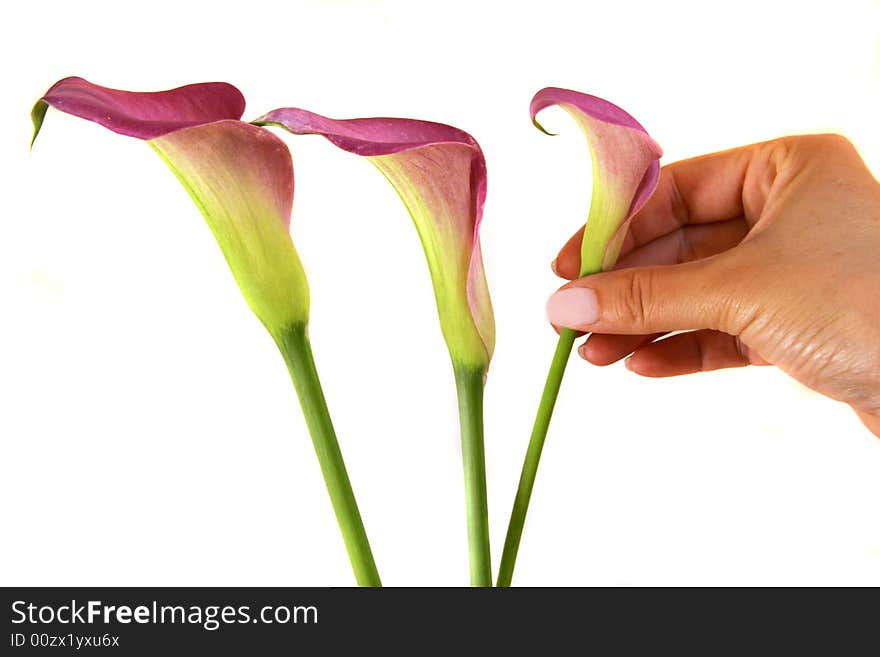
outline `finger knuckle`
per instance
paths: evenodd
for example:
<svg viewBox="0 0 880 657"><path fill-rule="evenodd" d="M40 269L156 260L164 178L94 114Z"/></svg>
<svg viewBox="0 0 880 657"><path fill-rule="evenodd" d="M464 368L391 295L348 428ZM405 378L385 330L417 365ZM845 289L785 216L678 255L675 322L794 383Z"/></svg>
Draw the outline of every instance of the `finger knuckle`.
<svg viewBox="0 0 880 657"><path fill-rule="evenodd" d="M835 133L827 133L814 136L816 140L817 146L821 149L850 152L856 150L853 144L848 138L841 134Z"/></svg>
<svg viewBox="0 0 880 657"><path fill-rule="evenodd" d="M851 141L843 135L836 133L815 134L784 137L778 141L782 147L791 150L799 150L804 151L816 157L838 154L850 154L855 152L855 148Z"/></svg>
<svg viewBox="0 0 880 657"><path fill-rule="evenodd" d="M634 327L641 327L647 323L652 303L653 276L650 270L638 270L630 273L626 280L621 302L620 314Z"/></svg>

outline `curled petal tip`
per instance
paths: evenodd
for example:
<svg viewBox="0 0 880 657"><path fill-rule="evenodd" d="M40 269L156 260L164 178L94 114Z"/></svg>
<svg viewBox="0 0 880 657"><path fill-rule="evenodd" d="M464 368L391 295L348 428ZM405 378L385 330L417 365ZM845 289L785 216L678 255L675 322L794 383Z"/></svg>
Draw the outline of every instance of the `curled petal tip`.
<svg viewBox="0 0 880 657"><path fill-rule="evenodd" d="M533 125L540 131L546 135L551 136L558 136L558 133L549 132L533 115L532 120Z"/></svg>
<svg viewBox="0 0 880 657"><path fill-rule="evenodd" d="M33 107L31 113L31 117L34 130L30 144L31 151L41 128L49 105L43 100L38 100Z"/></svg>

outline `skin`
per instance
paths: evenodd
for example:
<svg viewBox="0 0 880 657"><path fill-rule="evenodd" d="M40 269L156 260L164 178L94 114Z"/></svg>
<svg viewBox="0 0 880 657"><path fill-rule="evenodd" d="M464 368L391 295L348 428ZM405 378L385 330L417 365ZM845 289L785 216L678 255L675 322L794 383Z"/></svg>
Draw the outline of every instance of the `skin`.
<svg viewBox="0 0 880 657"><path fill-rule="evenodd" d="M731 367L772 364L819 393L849 404L873 433L880 437L880 187L850 142L838 135L815 135L784 138L677 162L663 168L657 190L632 223L616 270L577 279L582 230L568 241L554 263L554 272L572 281L561 289L580 287L593 289L598 305L597 321L566 320L568 327L592 334L579 349L580 356L596 365L609 365L629 355L627 368L646 377L666 377ZM664 338L669 331L689 331Z"/></svg>

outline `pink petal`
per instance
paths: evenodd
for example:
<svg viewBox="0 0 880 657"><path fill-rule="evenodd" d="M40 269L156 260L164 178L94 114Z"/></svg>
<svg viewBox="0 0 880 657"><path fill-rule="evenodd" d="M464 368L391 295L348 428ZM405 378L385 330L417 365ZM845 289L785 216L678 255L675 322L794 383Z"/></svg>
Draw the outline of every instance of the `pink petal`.
<svg viewBox="0 0 880 657"><path fill-rule="evenodd" d="M479 145L468 133L448 125L426 121L401 118L363 118L343 120L331 119L299 108L283 108L272 111L256 120L255 124L273 124L284 128L295 134L319 134L344 150L363 156L385 155L439 143L457 143L464 144L479 152Z"/></svg>
<svg viewBox="0 0 880 657"><path fill-rule="evenodd" d="M193 84L166 91L152 92L134 92L112 89L93 84L79 77L68 77L54 84L35 105L32 112L35 139L40 129L47 107L51 106L62 111L97 123L117 133L142 139L151 139L179 129L226 119L240 119L244 111L245 101L240 91L230 84L219 82Z"/></svg>
<svg viewBox="0 0 880 657"><path fill-rule="evenodd" d="M486 168L484 156L477 142L466 132L444 124L401 118L370 118L335 120L298 108L284 108L270 112L254 122L261 125L278 125L295 134L319 134L347 152L369 157L395 187L407 205L419 231L431 271L443 331L454 358L487 365L494 347L494 321L479 244L479 231L486 194ZM480 356L470 343L475 330ZM415 210L416 206L427 208L427 220Z"/></svg>
<svg viewBox="0 0 880 657"><path fill-rule="evenodd" d="M536 115L543 109L552 105L571 104L598 121L629 128L639 131L650 138L644 127L633 117L621 108L608 101L598 97L583 93L565 89L552 87L547 87L536 93L530 104L530 114L533 121L540 129L544 130L535 119ZM658 145L658 158L663 154Z"/></svg>

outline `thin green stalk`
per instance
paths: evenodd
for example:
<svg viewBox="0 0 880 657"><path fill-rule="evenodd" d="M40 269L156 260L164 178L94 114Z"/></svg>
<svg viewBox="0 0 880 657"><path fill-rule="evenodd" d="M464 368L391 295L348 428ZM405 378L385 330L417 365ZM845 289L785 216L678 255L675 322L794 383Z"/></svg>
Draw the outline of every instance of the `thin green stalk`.
<svg viewBox="0 0 880 657"><path fill-rule="evenodd" d="M275 339L290 372L314 446L326 485L358 585L378 587L381 583L335 433L317 373L305 324L300 324L291 327Z"/></svg>
<svg viewBox="0 0 880 657"><path fill-rule="evenodd" d="M544 443L565 370L576 336L576 332L568 328L562 329L543 391L529 443L509 524L502 555L497 582L497 586L502 587L510 586L517 554L521 539L527 512Z"/></svg>
<svg viewBox="0 0 880 657"><path fill-rule="evenodd" d="M484 370L475 368L455 367L455 375L458 395L464 474L471 586L492 587L485 463L483 432L483 404Z"/></svg>

